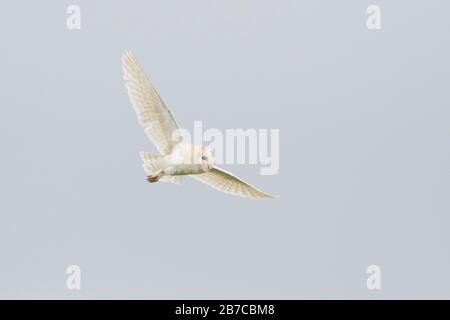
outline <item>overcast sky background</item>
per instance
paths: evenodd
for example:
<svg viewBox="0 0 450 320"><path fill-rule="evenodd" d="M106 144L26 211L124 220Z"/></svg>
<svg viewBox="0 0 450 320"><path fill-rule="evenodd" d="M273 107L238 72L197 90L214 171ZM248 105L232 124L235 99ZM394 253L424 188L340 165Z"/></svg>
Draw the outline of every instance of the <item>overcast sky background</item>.
<svg viewBox="0 0 450 320"><path fill-rule="evenodd" d="M449 1L349 1L174 0L166 1L16 1L4 3L0 12L1 63L0 118L0 298L120 298L157 299L182 298L288 299L315 298L450 298L450 222L449 81ZM138 151L155 151L137 121L125 91L119 57L126 48L133 51L183 128L192 128L194 120L202 120L205 128L274 128L280 130L280 172L275 176L260 176L258 165L233 165L226 168L280 198L272 201L256 201L225 195L186 177L181 186L163 183L147 184ZM382 8L382 31L371 31L366 28L366 8L373 3ZM366 288L366 266L378 264L382 271L382 290L372 292ZM66 7L72 3L81 6L82 30L70 31L66 28ZM66 267L79 264L82 274L82 291L66 289Z"/></svg>

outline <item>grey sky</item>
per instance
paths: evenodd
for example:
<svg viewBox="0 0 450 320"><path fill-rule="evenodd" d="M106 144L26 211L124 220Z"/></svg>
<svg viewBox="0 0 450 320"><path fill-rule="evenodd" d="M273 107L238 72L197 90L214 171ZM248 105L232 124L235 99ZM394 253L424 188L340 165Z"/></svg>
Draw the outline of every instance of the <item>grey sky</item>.
<svg viewBox="0 0 450 320"><path fill-rule="evenodd" d="M0 126L1 164L0 179L0 298L450 298L449 209L450 176L449 75L449 1L259 1L239 0L148 1L9 1L0 12L1 61ZM274 201L256 201L227 196L186 177L181 185L147 183L138 152L155 150L140 128L125 91L120 65L121 52L128 49L134 52L181 125L191 129L195 120L201 120L206 128L280 128L280 169L277 175L261 176L257 165L224 166L268 192L282 196ZM382 266L382 291L369 291L366 287L366 268L373 263ZM78 32L66 29L66 7L74 2L82 8L82 27ZM382 8L382 31L371 31L366 28L366 7L376 3ZM73 264L81 266L83 290L71 291L66 288L66 267Z"/></svg>

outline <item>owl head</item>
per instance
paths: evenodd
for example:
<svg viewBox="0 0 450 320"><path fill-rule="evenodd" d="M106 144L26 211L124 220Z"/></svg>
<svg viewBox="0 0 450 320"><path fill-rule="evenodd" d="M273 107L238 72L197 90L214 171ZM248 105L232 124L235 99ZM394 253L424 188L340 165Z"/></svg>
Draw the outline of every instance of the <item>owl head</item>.
<svg viewBox="0 0 450 320"><path fill-rule="evenodd" d="M214 159L211 152L208 147L193 146L193 160L194 164L200 164L202 168L203 171L205 172L209 171L212 167L214 163Z"/></svg>

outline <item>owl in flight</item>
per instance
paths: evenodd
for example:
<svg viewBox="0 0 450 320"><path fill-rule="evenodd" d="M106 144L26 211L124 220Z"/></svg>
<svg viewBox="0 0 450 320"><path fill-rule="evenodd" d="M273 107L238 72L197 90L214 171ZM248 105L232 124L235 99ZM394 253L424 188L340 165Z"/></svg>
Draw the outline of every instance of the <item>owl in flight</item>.
<svg viewBox="0 0 450 320"><path fill-rule="evenodd" d="M151 183L159 181L171 182L177 184L181 184L181 176L187 175L204 183L222 192L243 197L259 199L273 198L274 197L260 190L230 173L215 166L211 152L208 148L184 143L181 137L175 134L179 128L173 114L166 106L140 66L136 58L131 52L127 51L122 55L122 66L128 94L139 121L149 139L154 143L160 154L154 154L147 152L140 153L144 169L148 175L146 180Z"/></svg>

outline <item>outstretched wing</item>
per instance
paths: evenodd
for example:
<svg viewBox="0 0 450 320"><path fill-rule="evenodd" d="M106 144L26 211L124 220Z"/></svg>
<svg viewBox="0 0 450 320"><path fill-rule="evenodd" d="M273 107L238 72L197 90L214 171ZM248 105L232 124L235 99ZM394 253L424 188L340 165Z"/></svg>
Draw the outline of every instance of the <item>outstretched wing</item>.
<svg viewBox="0 0 450 320"><path fill-rule="evenodd" d="M149 138L153 143L161 154L165 155L171 153L173 145L179 141L172 141L172 133L179 128L174 117L164 103L140 66L135 56L129 51L125 51L122 57L122 67L129 97L138 117L140 123Z"/></svg>
<svg viewBox="0 0 450 320"><path fill-rule="evenodd" d="M230 173L226 171L215 166L211 170L205 173L199 174L190 175L191 177L200 181L222 192L238 196L257 199L263 199L274 198L274 197L260 190Z"/></svg>

